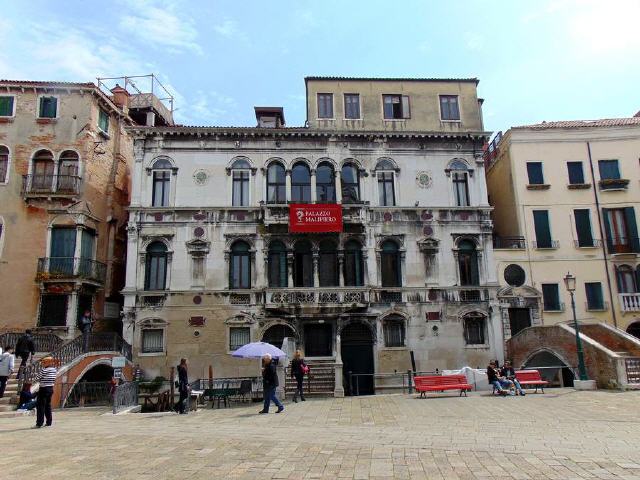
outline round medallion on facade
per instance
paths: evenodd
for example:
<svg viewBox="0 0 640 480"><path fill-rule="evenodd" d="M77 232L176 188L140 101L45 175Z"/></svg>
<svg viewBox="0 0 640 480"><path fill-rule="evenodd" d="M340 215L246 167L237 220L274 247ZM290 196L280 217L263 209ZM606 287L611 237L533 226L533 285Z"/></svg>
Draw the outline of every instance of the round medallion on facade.
<svg viewBox="0 0 640 480"><path fill-rule="evenodd" d="M193 297L193 303L197 305L201 304L202 300L202 297L198 295L197 295Z"/></svg>
<svg viewBox="0 0 640 480"><path fill-rule="evenodd" d="M202 221L206 219L206 214L202 213L197 213L193 215L193 219L197 221Z"/></svg>
<svg viewBox="0 0 640 480"><path fill-rule="evenodd" d="M422 171L423 172L418 172L416 179L418 186L422 188L430 188L432 185L432 177L430 172Z"/></svg>
<svg viewBox="0 0 640 480"><path fill-rule="evenodd" d="M469 219L469 213L465 211L459 212L459 216L458 214L460 220L465 221Z"/></svg>
<svg viewBox="0 0 640 480"><path fill-rule="evenodd" d="M433 232L433 228L430 226L425 226L423 229L423 234L428 237L432 236L434 231Z"/></svg>
<svg viewBox="0 0 640 480"><path fill-rule="evenodd" d="M389 212L385 212L383 216L384 220L388 222L392 220L392 214Z"/></svg>
<svg viewBox="0 0 640 480"><path fill-rule="evenodd" d="M522 286L525 282L525 271L519 265L515 264L510 264L505 268L504 273L504 278L507 284L513 287L518 287Z"/></svg>
<svg viewBox="0 0 640 480"><path fill-rule="evenodd" d="M164 217L162 213L155 213L154 216L155 221L156 221L160 222L163 221L163 217Z"/></svg>
<svg viewBox="0 0 640 480"><path fill-rule="evenodd" d="M201 227L196 227L193 232L194 236L198 238L199 238L203 237L205 232L203 228Z"/></svg>
<svg viewBox="0 0 640 480"><path fill-rule="evenodd" d="M431 211L426 210L424 211L423 211L421 215L421 219L424 221L428 221L432 219L433 217L433 215Z"/></svg>
<svg viewBox="0 0 640 480"><path fill-rule="evenodd" d="M204 170L198 170L193 174L194 182L195 184L200 186L205 185L208 181L209 176L207 172Z"/></svg>

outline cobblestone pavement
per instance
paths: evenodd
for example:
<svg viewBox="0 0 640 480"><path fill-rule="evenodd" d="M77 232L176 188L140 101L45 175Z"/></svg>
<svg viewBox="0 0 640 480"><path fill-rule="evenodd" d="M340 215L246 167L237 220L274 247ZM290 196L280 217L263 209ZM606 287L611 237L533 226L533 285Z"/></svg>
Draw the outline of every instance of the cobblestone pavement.
<svg viewBox="0 0 640 480"><path fill-rule="evenodd" d="M418 399L414 394L315 400L287 405L284 413L257 416L259 405L254 404L228 409L203 410L185 416L158 414L103 415L104 411L92 410L54 412L54 427L32 430L34 416L0 419L0 438L4 447L0 460L0 478L105 479L337 479L398 478L409 479L505 479L640 478L638 447L640 443L640 392L576 392L569 390L551 390L545 395L503 398L474 393L468 397L447 396Z"/></svg>

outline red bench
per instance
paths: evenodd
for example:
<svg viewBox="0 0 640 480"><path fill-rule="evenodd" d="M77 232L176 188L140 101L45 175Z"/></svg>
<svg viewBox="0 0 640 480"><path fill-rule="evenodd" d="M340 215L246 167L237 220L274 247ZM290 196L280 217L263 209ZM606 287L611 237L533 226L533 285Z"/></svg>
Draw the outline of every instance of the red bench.
<svg viewBox="0 0 640 480"><path fill-rule="evenodd" d="M472 385L468 383L465 375L461 374L455 375L427 376L418 376L414 377L414 382L416 391L420 392L420 397L425 397L427 392L442 392L446 390L460 390L460 397L464 393L466 397L466 392L472 390Z"/></svg>
<svg viewBox="0 0 640 480"><path fill-rule="evenodd" d="M515 372L515 376L518 381L524 389L526 385L535 386L535 392L536 394L539 386L544 394L544 388L549 382L542 379L540 374L538 370L519 370Z"/></svg>

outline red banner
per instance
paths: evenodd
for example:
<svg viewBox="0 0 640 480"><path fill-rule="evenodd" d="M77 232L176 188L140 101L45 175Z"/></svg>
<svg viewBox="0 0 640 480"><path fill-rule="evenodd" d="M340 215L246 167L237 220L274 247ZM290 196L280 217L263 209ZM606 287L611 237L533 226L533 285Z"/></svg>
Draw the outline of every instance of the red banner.
<svg viewBox="0 0 640 480"><path fill-rule="evenodd" d="M289 231L298 233L303 232L342 232L342 207L338 204L291 204L289 208Z"/></svg>

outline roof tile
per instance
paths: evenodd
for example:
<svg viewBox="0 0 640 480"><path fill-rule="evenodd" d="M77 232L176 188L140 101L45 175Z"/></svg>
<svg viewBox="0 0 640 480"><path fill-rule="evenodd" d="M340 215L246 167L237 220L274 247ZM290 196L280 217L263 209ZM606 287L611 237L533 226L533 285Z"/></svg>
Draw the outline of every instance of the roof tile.
<svg viewBox="0 0 640 480"><path fill-rule="evenodd" d="M608 119L586 120L555 121L538 123L538 124L525 125L512 127L514 129L546 130L549 129L564 129L585 128L604 127L629 126L640 125L640 117L634 116L636 117L616 118Z"/></svg>

